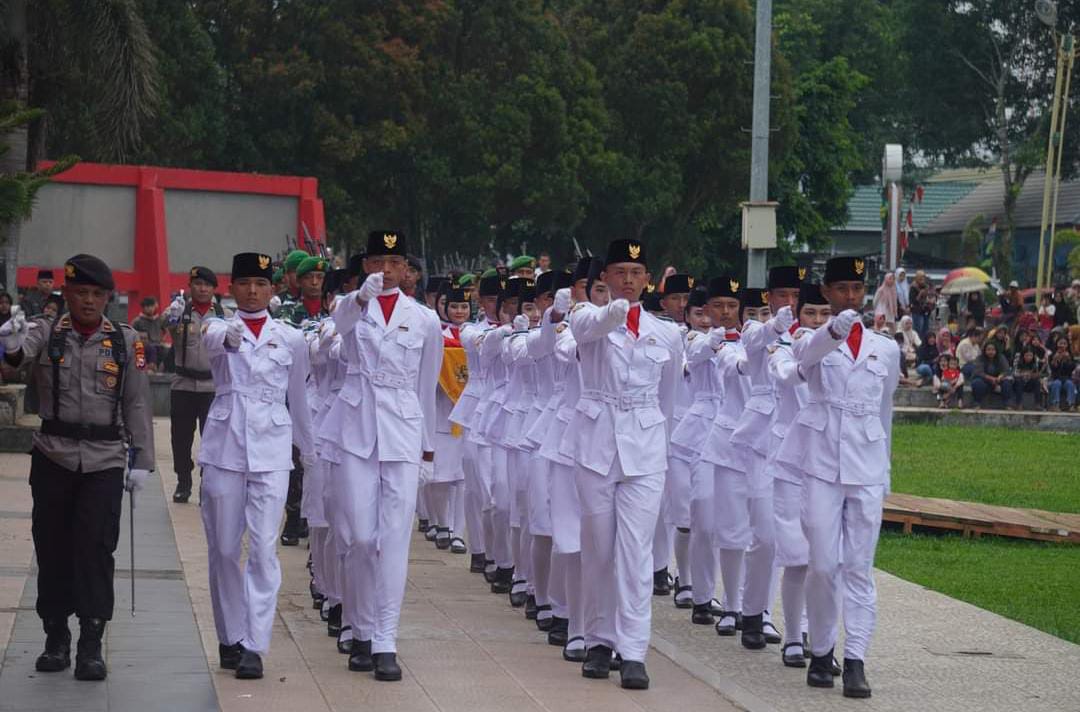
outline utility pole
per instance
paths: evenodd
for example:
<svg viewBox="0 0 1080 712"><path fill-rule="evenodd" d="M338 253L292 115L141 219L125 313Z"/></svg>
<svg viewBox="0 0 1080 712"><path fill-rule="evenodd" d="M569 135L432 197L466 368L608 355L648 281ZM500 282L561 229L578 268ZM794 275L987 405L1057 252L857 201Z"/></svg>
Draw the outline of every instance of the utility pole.
<svg viewBox="0 0 1080 712"><path fill-rule="evenodd" d="M747 251L747 285L751 287L764 287L766 280L767 247L775 247L775 205L768 206L768 172L770 128L771 54L771 32L772 0L757 0L756 15L751 162L751 173L749 202L743 206L743 241ZM753 210L765 209L772 212L773 231L770 242L765 230L753 230L748 228L748 209ZM764 228L770 222L766 218Z"/></svg>

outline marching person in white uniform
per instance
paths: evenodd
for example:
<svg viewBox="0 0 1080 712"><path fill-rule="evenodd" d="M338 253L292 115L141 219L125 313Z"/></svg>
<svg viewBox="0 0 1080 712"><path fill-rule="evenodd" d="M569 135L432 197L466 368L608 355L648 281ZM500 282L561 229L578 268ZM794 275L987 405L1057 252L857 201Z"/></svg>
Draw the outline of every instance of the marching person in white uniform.
<svg viewBox="0 0 1080 712"><path fill-rule="evenodd" d="M431 469L434 457L436 387L442 355L442 334L435 314L404 294L398 289L407 269L405 236L391 230L370 233L364 265L368 276L361 288L340 302L334 312L335 328L342 338L348 364L344 384L325 422L319 438L332 463L329 484L339 495L328 515L340 539L338 551L344 555L344 622L352 627L353 640L348 669L355 671L374 671L377 680L400 680L402 673L396 659L396 638L406 580L410 534L421 468Z"/></svg>
<svg viewBox="0 0 1080 712"><path fill-rule="evenodd" d="M649 682L644 663L651 629L652 540L660 507L667 464L667 442L683 360L682 337L676 327L642 311L639 300L649 280L643 244L634 240L616 240L610 244L602 277L615 299L604 308L579 303L570 314L570 326L578 346L583 390L569 431L579 468L576 481L582 508L581 537L587 659L582 667L583 677L607 678L614 648L621 654L621 685L629 689L647 689Z"/></svg>
<svg viewBox="0 0 1080 712"><path fill-rule="evenodd" d="M305 383L309 369L308 348L300 331L270 319L266 309L273 295L271 257L263 254L241 253L233 259L231 292L237 303L239 313L227 320L209 319L202 336L210 362L216 393L203 434L198 461L203 470L201 510L208 546L209 581L222 668L234 669L237 678L254 679L263 677L262 654L268 652L281 577L275 546L289 484L293 443L299 449L304 466L315 465L315 452ZM246 529L249 538L246 569L240 570L241 540Z"/></svg>
<svg viewBox="0 0 1080 712"><path fill-rule="evenodd" d="M790 426L776 460L801 470L804 475L803 525L809 546L809 570L806 587L807 610L812 657L806 682L813 687L833 687L831 660L837 636L837 586L843 585L843 622L845 630L843 681L845 697L867 698L872 694L864 673L864 662L876 621L876 591L871 569L881 524L883 500L889 486L890 468L892 400L899 378L899 348L892 339L862 328L858 314L865 296L865 261L846 257L828 260L822 292L837 316L811 336L794 341L792 349L802 375L808 385L809 401Z"/></svg>

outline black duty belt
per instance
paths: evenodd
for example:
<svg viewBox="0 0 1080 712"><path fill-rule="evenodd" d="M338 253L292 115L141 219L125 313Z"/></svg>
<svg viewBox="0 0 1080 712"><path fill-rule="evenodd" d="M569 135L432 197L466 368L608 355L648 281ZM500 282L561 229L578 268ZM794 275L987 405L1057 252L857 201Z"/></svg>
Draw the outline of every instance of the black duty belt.
<svg viewBox="0 0 1080 712"><path fill-rule="evenodd" d="M75 440L100 441L122 441L121 427L114 425L101 425L75 424L53 419L42 419L41 434L70 438Z"/></svg>
<svg viewBox="0 0 1080 712"><path fill-rule="evenodd" d="M175 368L175 373L183 377L199 380L210 380L212 377L212 372L208 370L200 370L192 369L178 365Z"/></svg>

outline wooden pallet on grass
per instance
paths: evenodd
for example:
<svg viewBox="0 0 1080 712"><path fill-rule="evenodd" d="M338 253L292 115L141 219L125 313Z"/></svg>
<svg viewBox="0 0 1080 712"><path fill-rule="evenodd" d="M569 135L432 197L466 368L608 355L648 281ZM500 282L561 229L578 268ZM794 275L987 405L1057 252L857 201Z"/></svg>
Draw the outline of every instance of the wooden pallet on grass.
<svg viewBox="0 0 1080 712"><path fill-rule="evenodd" d="M901 524L905 533L911 533L913 526L962 532L965 537L978 537L984 534L1023 539L1080 544L1080 514L1057 513L1038 510L989 505L895 493L890 493L885 501L883 520Z"/></svg>

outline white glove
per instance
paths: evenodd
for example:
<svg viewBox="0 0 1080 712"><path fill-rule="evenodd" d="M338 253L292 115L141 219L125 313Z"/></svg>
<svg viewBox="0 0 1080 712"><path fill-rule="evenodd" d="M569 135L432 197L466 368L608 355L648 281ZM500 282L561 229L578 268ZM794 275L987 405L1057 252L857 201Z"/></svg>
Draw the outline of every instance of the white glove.
<svg viewBox="0 0 1080 712"><path fill-rule="evenodd" d="M720 348L724 343L726 339L726 334L725 329L718 327L711 329L708 335L709 343L710 347L714 349L714 350Z"/></svg>
<svg viewBox="0 0 1080 712"><path fill-rule="evenodd" d="M618 323L625 323L630 307L629 302L625 299L616 299L611 303L609 308L613 318L618 320Z"/></svg>
<svg viewBox="0 0 1080 712"><path fill-rule="evenodd" d="M124 484L124 488L129 492L134 494L140 491L143 487L150 474L150 470L134 468L128 471Z"/></svg>
<svg viewBox="0 0 1080 712"><path fill-rule="evenodd" d="M554 312L560 315L564 315L568 313L571 307L571 290L568 288L563 288L556 291L552 308Z"/></svg>
<svg viewBox="0 0 1080 712"><path fill-rule="evenodd" d="M319 349L328 349L332 345L335 335L336 337L335 325L332 319L326 319L322 324L319 331Z"/></svg>
<svg viewBox="0 0 1080 712"><path fill-rule="evenodd" d="M164 315L169 322L176 322L181 318L186 307L186 301L182 295L178 295L165 310Z"/></svg>
<svg viewBox="0 0 1080 712"><path fill-rule="evenodd" d="M28 330L27 324L25 318L21 312L15 312L16 306L12 311L14 315L6 322L0 326L0 342L3 346L6 353L13 353L21 350L26 338Z"/></svg>
<svg viewBox="0 0 1080 712"><path fill-rule="evenodd" d="M419 472L419 480L421 484L424 484L432 481L434 473L434 463L429 461L421 460Z"/></svg>
<svg viewBox="0 0 1080 712"><path fill-rule="evenodd" d="M273 295L269 303L268 309L272 314L277 312L280 309L282 302L281 298L277 295Z"/></svg>
<svg viewBox="0 0 1080 712"><path fill-rule="evenodd" d="M357 292L357 299L361 302L368 302L377 297L383 290L383 272L376 272L369 275Z"/></svg>
<svg viewBox="0 0 1080 712"><path fill-rule="evenodd" d="M238 349L242 342L245 329L247 328L240 317L236 316L231 319L228 323L225 339L225 345L233 349Z"/></svg>
<svg viewBox="0 0 1080 712"><path fill-rule="evenodd" d="M848 309L835 316L829 326L830 332L833 337L837 339L842 339L846 338L854 324L860 321L860 315L854 310Z"/></svg>
<svg viewBox="0 0 1080 712"><path fill-rule="evenodd" d="M522 314L515 316L513 322L513 331L527 331L529 328L529 318Z"/></svg>
<svg viewBox="0 0 1080 712"><path fill-rule="evenodd" d="M305 471L311 470L317 466L317 456L315 452L309 452L301 455L301 463Z"/></svg>
<svg viewBox="0 0 1080 712"><path fill-rule="evenodd" d="M772 320L774 329L778 334L782 334L788 331L794 323L794 316L790 306L785 306L778 311L774 316Z"/></svg>
<svg viewBox="0 0 1080 712"><path fill-rule="evenodd" d="M510 324L501 325L497 330L500 336L505 337L509 337L513 333L514 327Z"/></svg>

